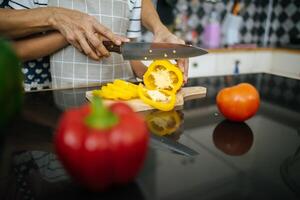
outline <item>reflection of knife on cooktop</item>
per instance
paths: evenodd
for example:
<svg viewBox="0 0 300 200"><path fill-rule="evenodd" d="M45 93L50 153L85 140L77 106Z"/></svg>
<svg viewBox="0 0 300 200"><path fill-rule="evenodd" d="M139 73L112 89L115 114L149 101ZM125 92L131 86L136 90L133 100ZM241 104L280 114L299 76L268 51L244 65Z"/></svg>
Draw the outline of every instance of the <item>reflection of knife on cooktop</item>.
<svg viewBox="0 0 300 200"><path fill-rule="evenodd" d="M163 147L163 148L167 148L167 149L179 154L183 155L190 156L198 155L199 153L192 149L184 145L177 142L175 142L165 137L158 136L154 135L151 135L151 144Z"/></svg>
<svg viewBox="0 0 300 200"><path fill-rule="evenodd" d="M206 50L196 47L189 45L178 44L168 43L150 43L136 42L132 42L124 43L120 46L116 45L110 41L103 41L104 46L106 47L108 51L117 53L122 54L125 60L145 60L166 59L170 59L185 58L203 55L208 53Z"/></svg>

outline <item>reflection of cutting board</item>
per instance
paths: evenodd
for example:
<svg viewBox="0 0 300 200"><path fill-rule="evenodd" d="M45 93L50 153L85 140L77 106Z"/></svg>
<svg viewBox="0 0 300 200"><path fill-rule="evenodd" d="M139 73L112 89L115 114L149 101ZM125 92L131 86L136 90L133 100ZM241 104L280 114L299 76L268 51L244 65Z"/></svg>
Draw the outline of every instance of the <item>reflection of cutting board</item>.
<svg viewBox="0 0 300 200"><path fill-rule="evenodd" d="M206 88L204 87L197 86L193 87L184 87L177 93L176 106L181 106L184 104L184 100L189 100L199 98L206 96ZM142 100L138 99L134 99L126 101L121 101L127 103L137 112L149 110L155 109L154 108L144 103ZM92 93L92 91L89 91L87 92L86 93L86 97L90 102L93 96ZM104 100L104 102L107 106L108 105L112 103L116 101L113 100Z"/></svg>

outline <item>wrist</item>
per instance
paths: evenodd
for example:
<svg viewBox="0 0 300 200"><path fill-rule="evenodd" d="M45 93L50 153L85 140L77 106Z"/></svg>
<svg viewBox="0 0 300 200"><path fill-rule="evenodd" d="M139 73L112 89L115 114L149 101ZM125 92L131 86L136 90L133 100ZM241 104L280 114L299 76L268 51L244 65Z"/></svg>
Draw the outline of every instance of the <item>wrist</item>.
<svg viewBox="0 0 300 200"><path fill-rule="evenodd" d="M167 27L162 24L160 25L156 26L158 25L154 26L152 33L155 35L163 33L168 32L168 31Z"/></svg>
<svg viewBox="0 0 300 200"><path fill-rule="evenodd" d="M57 17L59 13L59 10L61 10L61 8L54 7L50 7L49 10L49 16L47 22L49 26L53 29L57 30Z"/></svg>

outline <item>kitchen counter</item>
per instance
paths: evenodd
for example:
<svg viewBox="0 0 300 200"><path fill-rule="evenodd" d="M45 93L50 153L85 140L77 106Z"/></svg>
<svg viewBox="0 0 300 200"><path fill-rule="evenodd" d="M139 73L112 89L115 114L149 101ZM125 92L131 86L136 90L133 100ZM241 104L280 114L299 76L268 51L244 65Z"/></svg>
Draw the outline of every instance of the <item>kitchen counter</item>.
<svg viewBox="0 0 300 200"><path fill-rule="evenodd" d="M71 181L54 155L52 140L57 121L62 111L67 108L80 105L86 102L85 91L92 89L87 88L26 93L22 115L13 122L2 141L0 159L0 199L116 199L244 199L296 199L300 197L300 81L273 75L261 73L230 76L221 76L194 78L189 80L189 86L198 85L207 87L208 93L205 98L187 101L183 108L167 113L171 116L178 116L179 122L173 132L163 136L158 132L152 132L149 152L145 165L135 182L126 186L112 189L104 193L90 193L80 188ZM257 87L261 96L261 104L259 112L252 118L243 123L231 123L225 120L219 113L215 104L215 97L218 91L225 86L235 84L240 82L249 82ZM159 116L156 111L141 113L146 116Z"/></svg>
<svg viewBox="0 0 300 200"><path fill-rule="evenodd" d="M208 49L208 52L211 53L224 53L241 52L263 52L267 51L270 52L280 52L289 53L300 54L300 49L287 48L281 47L283 48L279 47L275 48L276 47L246 47L236 48L232 48L228 47L230 48L224 48L212 49Z"/></svg>

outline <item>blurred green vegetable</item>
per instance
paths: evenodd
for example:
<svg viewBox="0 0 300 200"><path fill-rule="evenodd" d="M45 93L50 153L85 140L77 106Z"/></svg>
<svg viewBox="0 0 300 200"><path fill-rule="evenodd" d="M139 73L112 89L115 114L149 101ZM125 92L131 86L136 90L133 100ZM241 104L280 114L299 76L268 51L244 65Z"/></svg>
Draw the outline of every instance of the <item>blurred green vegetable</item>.
<svg viewBox="0 0 300 200"><path fill-rule="evenodd" d="M8 42L1 38L0 39L0 103L1 107L0 116L0 129L2 129L20 110L22 103L23 95L22 74L21 70L20 61L16 55Z"/></svg>

